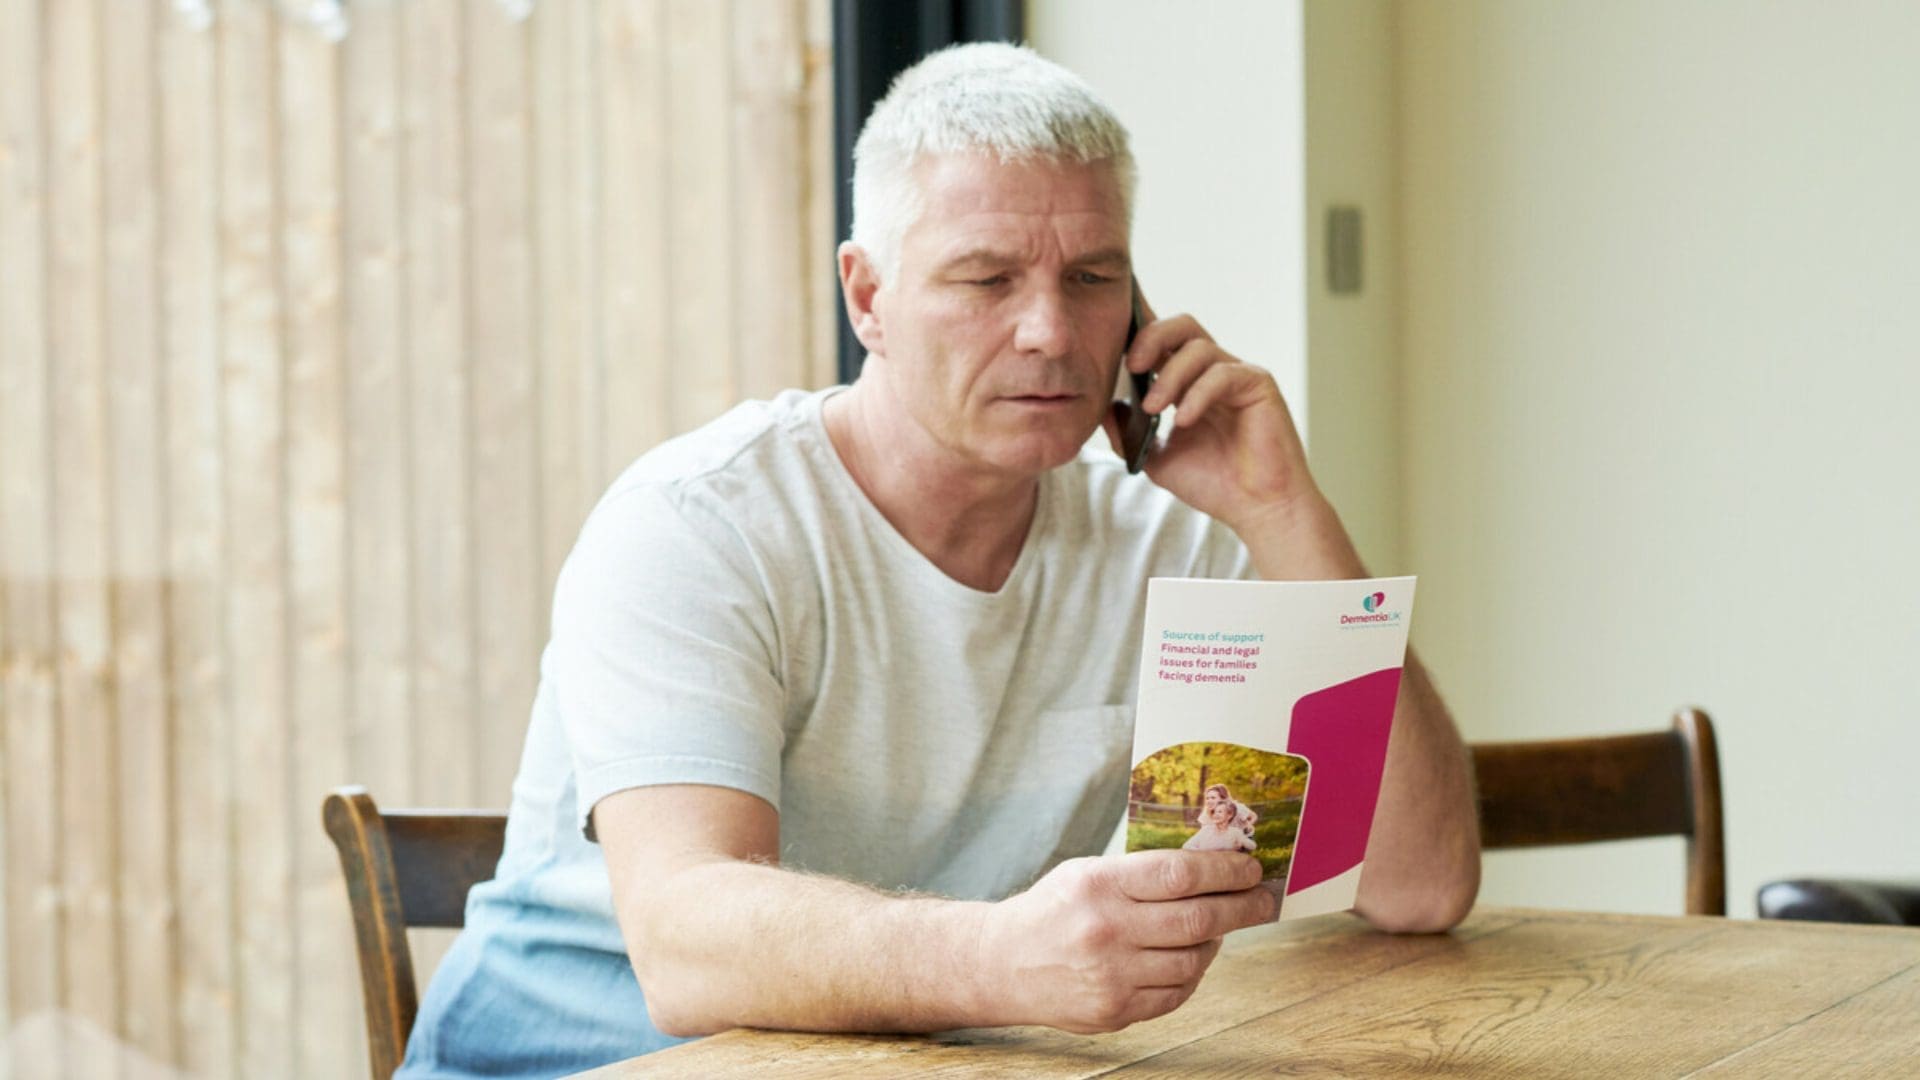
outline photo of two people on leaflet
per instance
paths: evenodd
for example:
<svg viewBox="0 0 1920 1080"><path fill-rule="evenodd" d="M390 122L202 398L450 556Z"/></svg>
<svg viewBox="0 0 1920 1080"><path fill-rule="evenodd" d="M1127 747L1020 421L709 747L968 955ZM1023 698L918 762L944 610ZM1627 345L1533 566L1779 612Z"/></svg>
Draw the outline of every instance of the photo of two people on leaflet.
<svg viewBox="0 0 1920 1080"><path fill-rule="evenodd" d="M1205 790L1197 831L1182 846L1183 850L1204 851L1240 851L1250 853L1257 847L1253 837L1253 827L1260 817L1253 809L1234 800L1225 784L1214 784Z"/></svg>

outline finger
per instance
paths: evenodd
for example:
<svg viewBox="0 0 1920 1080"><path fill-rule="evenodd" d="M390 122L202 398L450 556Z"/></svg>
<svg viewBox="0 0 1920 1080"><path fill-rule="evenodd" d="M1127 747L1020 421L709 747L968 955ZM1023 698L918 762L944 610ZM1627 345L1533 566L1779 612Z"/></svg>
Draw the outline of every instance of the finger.
<svg viewBox="0 0 1920 1080"><path fill-rule="evenodd" d="M1184 406L1183 397L1189 388L1206 370L1229 360L1228 355L1208 338L1190 339L1164 361L1155 376L1151 390L1141 403L1146 412L1157 414L1169 406Z"/></svg>
<svg viewBox="0 0 1920 1080"><path fill-rule="evenodd" d="M1199 980L1218 953L1221 943L1219 939L1210 939L1195 945L1179 948L1152 948L1140 950L1127 971L1127 978L1133 985L1143 987L1169 987L1185 985Z"/></svg>
<svg viewBox="0 0 1920 1080"><path fill-rule="evenodd" d="M1131 372L1139 373L1155 369L1163 359L1191 341L1212 339L1192 315L1181 314L1162 320L1144 322L1126 353L1126 365Z"/></svg>
<svg viewBox="0 0 1920 1080"><path fill-rule="evenodd" d="M1267 889L1255 887L1233 893L1218 894L1145 905L1139 911L1141 917L1134 921L1132 943L1147 948L1183 948L1226 935L1235 930L1263 924L1270 921L1275 912L1276 899Z"/></svg>
<svg viewBox="0 0 1920 1080"><path fill-rule="evenodd" d="M1174 900L1214 893L1232 892L1251 888L1261 880L1261 865L1253 856L1231 852L1203 852L1163 849L1129 854L1112 860L1107 869L1122 894L1136 901L1152 902Z"/></svg>
<svg viewBox="0 0 1920 1080"><path fill-rule="evenodd" d="M1136 991L1118 1021L1122 1027L1170 1013L1188 1000L1197 988L1197 983L1173 987L1147 988Z"/></svg>
<svg viewBox="0 0 1920 1080"><path fill-rule="evenodd" d="M1217 364L1203 371L1178 401L1175 423L1176 428L1190 427L1204 417L1210 408L1223 399L1231 399L1246 391L1253 389L1266 373L1246 364Z"/></svg>

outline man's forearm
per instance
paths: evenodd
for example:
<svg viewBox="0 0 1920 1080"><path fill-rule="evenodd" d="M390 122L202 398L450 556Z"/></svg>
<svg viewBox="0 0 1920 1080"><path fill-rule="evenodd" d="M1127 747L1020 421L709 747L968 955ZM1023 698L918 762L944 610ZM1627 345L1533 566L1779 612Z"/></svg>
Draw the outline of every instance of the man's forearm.
<svg viewBox="0 0 1920 1080"><path fill-rule="evenodd" d="M1400 932L1430 932L1449 929L1466 916L1476 898L1480 880L1480 849L1468 755L1452 721L1418 658L1409 651L1402 677L1384 775L1355 909L1377 927Z"/></svg>
<svg viewBox="0 0 1920 1080"><path fill-rule="evenodd" d="M1382 929L1420 932L1447 929L1464 917L1477 895L1480 877L1479 838L1468 755L1451 718L1418 659L1409 651L1402 675L1383 780L1355 910ZM1319 580L1366 577L1367 571L1332 508L1316 492L1285 512L1253 518L1235 526L1262 577L1271 580Z"/></svg>
<svg viewBox="0 0 1920 1080"><path fill-rule="evenodd" d="M685 867L633 900L646 908L622 913L629 946L654 1024L671 1035L707 1034L739 1025L827 1031L933 1031L993 1022L981 1005L974 949L986 904L880 892L850 883L741 860L717 859Z"/></svg>

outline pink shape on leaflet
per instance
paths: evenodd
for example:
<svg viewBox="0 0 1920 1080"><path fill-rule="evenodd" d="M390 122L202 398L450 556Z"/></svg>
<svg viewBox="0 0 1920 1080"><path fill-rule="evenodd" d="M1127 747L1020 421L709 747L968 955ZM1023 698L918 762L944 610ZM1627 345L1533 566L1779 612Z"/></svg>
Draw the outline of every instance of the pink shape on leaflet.
<svg viewBox="0 0 1920 1080"><path fill-rule="evenodd" d="M1382 778L1385 756L1402 669L1398 667L1378 671L1302 697L1293 710L1288 751L1309 759L1308 796L1304 805L1287 886L1290 895L1341 875L1362 862Z"/></svg>

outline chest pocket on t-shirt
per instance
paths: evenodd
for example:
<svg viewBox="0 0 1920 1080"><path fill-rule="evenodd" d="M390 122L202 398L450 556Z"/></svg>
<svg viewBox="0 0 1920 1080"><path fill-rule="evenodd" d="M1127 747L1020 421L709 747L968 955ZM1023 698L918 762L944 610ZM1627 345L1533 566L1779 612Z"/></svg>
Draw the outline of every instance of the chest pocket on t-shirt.
<svg viewBox="0 0 1920 1080"><path fill-rule="evenodd" d="M1018 801L1026 813L1023 821L1008 823L1009 840L1018 844L1008 867L1007 893L1020 891L1062 860L1101 853L1124 815L1131 761L1133 706L1105 705L1041 712L1019 772L1022 777Z"/></svg>

